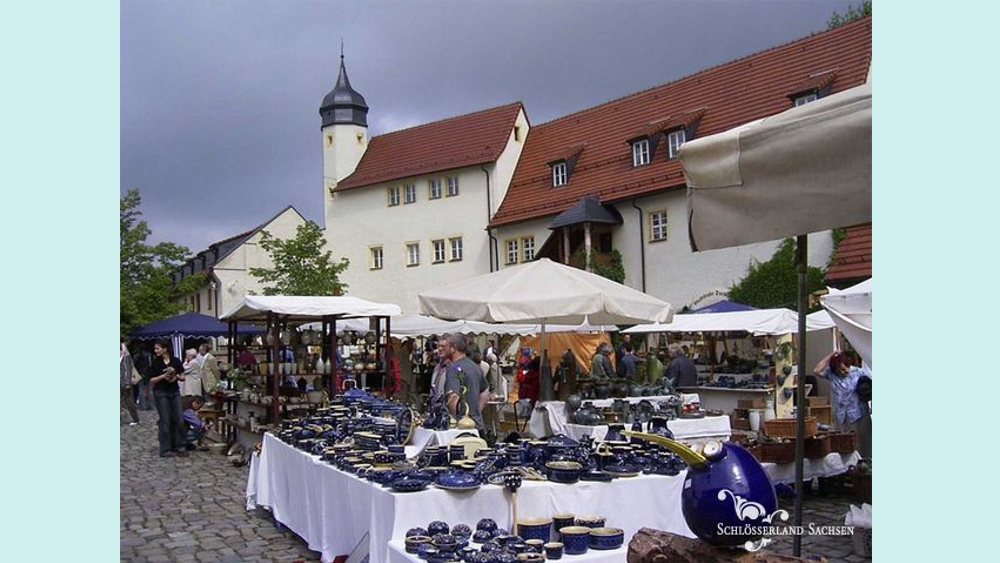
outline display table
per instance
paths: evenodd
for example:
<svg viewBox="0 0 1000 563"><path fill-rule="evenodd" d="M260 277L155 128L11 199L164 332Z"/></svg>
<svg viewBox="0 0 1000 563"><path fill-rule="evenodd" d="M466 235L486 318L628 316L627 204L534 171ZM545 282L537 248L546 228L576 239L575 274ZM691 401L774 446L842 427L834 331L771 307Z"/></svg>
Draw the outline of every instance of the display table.
<svg viewBox="0 0 1000 563"><path fill-rule="evenodd" d="M480 518L490 517L506 528L510 527L509 495L501 487L485 485L475 491L459 493L432 488L416 493L400 494L340 471L315 456L304 453L266 433L262 450L252 461L247 486L247 508L271 508L276 519L304 539L309 548L320 552L324 561L352 552L368 532L370 562L377 563L389 561L389 541L404 538L407 529L418 526L425 527L431 520L440 519L452 524L463 522L473 526ZM685 473L673 477L645 475L602 483L582 482L572 485L545 482L525 481L518 494L519 517L548 516L558 513L606 516L608 525L625 529L627 539L645 526L693 537L683 518L680 499Z"/></svg>
<svg viewBox="0 0 1000 563"><path fill-rule="evenodd" d="M823 458L817 459L804 459L803 480L807 481L820 477L829 477L845 473L849 467L858 463L862 457L856 452L849 454L843 454L832 452ZM773 484L783 483L788 484L795 484L795 463L778 464L770 463L762 463Z"/></svg>
<svg viewBox="0 0 1000 563"><path fill-rule="evenodd" d="M563 555L562 561L569 563L621 563L625 561L628 553L627 541L622 547L616 550L596 550L590 549L587 553L580 555ZM404 540L398 539L389 543L389 563L424 563L424 561L415 555L406 553ZM471 545L476 548L476 543Z"/></svg>
<svg viewBox="0 0 1000 563"><path fill-rule="evenodd" d="M585 435L590 435L598 440L603 439L608 429L607 425L588 426L569 423L566 402L558 401L539 402L532 413L528 426L529 433L535 437L545 437L561 433L576 440ZM731 434L730 419L726 416L695 419L676 419L668 422L668 427L678 440L699 441L714 439L728 440ZM633 404L646 399L652 402L666 399L666 397L631 397L626 399ZM595 400L590 402L597 406L610 406L612 400Z"/></svg>
<svg viewBox="0 0 1000 563"><path fill-rule="evenodd" d="M691 393L697 393L700 398L700 402L703 409L716 409L728 413L738 408L738 401L742 399L767 398L773 396L773 389L747 389L705 386L679 388L679 390Z"/></svg>
<svg viewBox="0 0 1000 563"><path fill-rule="evenodd" d="M674 435L675 439L691 443L701 443L711 440L728 441L731 436L730 418L726 416L715 416L693 419L678 419L667 421L668 428ZM592 426L588 425L566 424L566 435L576 440L588 435L599 441L604 439L609 429L609 425L602 425ZM647 423L642 425L644 431L648 430L649 425Z"/></svg>
<svg viewBox="0 0 1000 563"><path fill-rule="evenodd" d="M452 429L441 431L430 430L422 427L417 427L410 441L410 446L407 447L407 456L411 458L416 456L423 452L427 446L438 445L443 445L447 446L454 438L463 433L470 432L479 437L478 429L466 430ZM414 448L416 453L411 454L410 447Z"/></svg>

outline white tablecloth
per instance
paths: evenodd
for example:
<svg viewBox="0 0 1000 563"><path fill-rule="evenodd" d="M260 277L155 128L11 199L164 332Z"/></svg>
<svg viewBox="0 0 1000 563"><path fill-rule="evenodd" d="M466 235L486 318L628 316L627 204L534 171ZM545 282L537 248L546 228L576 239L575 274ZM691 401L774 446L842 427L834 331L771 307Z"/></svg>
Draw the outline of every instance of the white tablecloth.
<svg viewBox="0 0 1000 563"><path fill-rule="evenodd" d="M571 435L567 428L569 421L566 404L562 401L539 401L534 407L527 427L529 434L537 438L541 438L557 434ZM635 404L645 400L655 403L659 401L664 401L670 396L647 396L643 397L627 397L623 399L631 404ZM616 399L605 399L601 400L586 400L585 403L591 403L594 407L603 408L611 407Z"/></svg>
<svg viewBox="0 0 1000 563"><path fill-rule="evenodd" d="M861 459L859 453L843 454L833 452L820 459L804 459L804 481L819 477L829 477L841 474L847 471L847 468L858 463ZM793 484L795 480L795 463L780 464L764 463L762 465L774 484L782 483Z"/></svg>
<svg viewBox="0 0 1000 563"><path fill-rule="evenodd" d="M622 563L626 560L628 547L628 536L624 545L616 550L596 550L590 549L587 553L580 555L563 555L562 561L569 563ZM424 563L417 556L406 553L404 540L396 539L389 543L389 563Z"/></svg>
<svg viewBox="0 0 1000 563"><path fill-rule="evenodd" d="M407 529L417 526L425 527L431 520L440 519L452 524L463 522L472 525L485 516L493 518L503 527L511 527L509 497L501 487L486 485L473 492L458 493L432 488L418 493L398 494L340 471L313 456L300 451L266 434L259 460L252 462L247 491L248 508L269 507L277 520L303 538L311 549L321 552L324 562L351 552L368 531L371 563L389 562L389 540L403 538ZM525 481L518 494L519 517L548 516L558 513L605 515L610 526L624 528L627 539L645 526L693 537L683 518L680 502L684 473L675 477L643 475L635 478L617 479L610 483L578 483L574 485Z"/></svg>
<svg viewBox="0 0 1000 563"><path fill-rule="evenodd" d="M729 416L716 416L696 419L678 419L667 421L667 426L674 435L675 439L685 441L706 441L710 439L727 440L731 437L731 428ZM610 428L606 425L589 426L587 425L565 424L566 435L574 439L579 439L589 434L596 440L603 440ZM648 424L643 424L644 430L648 429Z"/></svg>
<svg viewBox="0 0 1000 563"><path fill-rule="evenodd" d="M247 494L248 510L259 506L269 508L276 519L305 540L310 549L320 552L324 561L332 561L336 556L351 553L373 524L372 499L374 488L371 483L338 470L314 456L298 450L265 433L262 451L251 464Z"/></svg>
<svg viewBox="0 0 1000 563"><path fill-rule="evenodd" d="M446 445L452 440L459 435L466 432L470 432L478 436L478 430L474 429L468 430L451 429L443 431L436 431L419 427L414 430L414 433L410 441L410 445L417 450L412 456L408 447L407 452L407 457L413 457L422 453L427 446L436 445Z"/></svg>

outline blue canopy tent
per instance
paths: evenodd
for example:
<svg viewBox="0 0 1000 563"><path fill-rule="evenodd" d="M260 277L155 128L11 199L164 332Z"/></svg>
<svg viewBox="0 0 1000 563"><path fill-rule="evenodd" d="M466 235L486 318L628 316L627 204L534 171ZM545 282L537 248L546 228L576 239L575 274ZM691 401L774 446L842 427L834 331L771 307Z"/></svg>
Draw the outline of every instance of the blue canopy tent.
<svg viewBox="0 0 1000 563"><path fill-rule="evenodd" d="M721 313L756 310L756 308L739 303L727 300L723 300L716 303L695 309L688 313L692 314Z"/></svg>
<svg viewBox="0 0 1000 563"><path fill-rule="evenodd" d="M181 357L183 353L183 338L201 338L227 336L229 329L228 325L211 316L194 313L187 313L157 321L133 329L130 334L133 338L144 339L171 338L174 356ZM244 335L257 335L264 334L264 329L248 325L241 325L237 334Z"/></svg>

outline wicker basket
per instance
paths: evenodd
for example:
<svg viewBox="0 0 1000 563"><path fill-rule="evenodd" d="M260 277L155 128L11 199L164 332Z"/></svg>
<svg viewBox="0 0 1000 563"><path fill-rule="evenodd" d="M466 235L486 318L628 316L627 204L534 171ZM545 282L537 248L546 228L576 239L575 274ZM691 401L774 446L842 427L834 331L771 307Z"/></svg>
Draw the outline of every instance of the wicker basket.
<svg viewBox="0 0 1000 563"><path fill-rule="evenodd" d="M804 449L805 457L809 459L822 459L831 452L831 441L829 435L823 435L805 439Z"/></svg>
<svg viewBox="0 0 1000 563"><path fill-rule="evenodd" d="M743 430L747 431L751 430L750 423L749 419L745 418L731 418L731 428L737 430Z"/></svg>
<svg viewBox="0 0 1000 563"><path fill-rule="evenodd" d="M786 442L761 442L757 451L759 461L766 463L774 463L779 464L795 462L796 445L794 441L788 441Z"/></svg>
<svg viewBox="0 0 1000 563"><path fill-rule="evenodd" d="M795 418L778 418L764 421L764 432L767 436L776 437L796 438L796 424L797 422ZM818 431L818 423L816 417L805 417L805 436L810 437L815 436Z"/></svg>
<svg viewBox="0 0 1000 563"><path fill-rule="evenodd" d="M857 435L854 433L829 433L830 441L830 449L831 451L843 454L850 454L857 450Z"/></svg>

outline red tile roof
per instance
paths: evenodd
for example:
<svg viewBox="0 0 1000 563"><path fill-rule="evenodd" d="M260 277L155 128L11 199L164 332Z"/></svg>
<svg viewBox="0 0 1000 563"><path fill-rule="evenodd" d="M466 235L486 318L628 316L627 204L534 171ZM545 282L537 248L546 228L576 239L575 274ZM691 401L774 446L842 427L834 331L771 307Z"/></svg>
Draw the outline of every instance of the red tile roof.
<svg viewBox="0 0 1000 563"><path fill-rule="evenodd" d="M847 228L845 238L841 241L826 273L826 281L831 282L861 278L866 279L872 277L872 223Z"/></svg>
<svg viewBox="0 0 1000 563"><path fill-rule="evenodd" d="M491 225L497 226L556 214L570 207L586 194L598 195L603 203L684 186L683 174L678 160L666 160L666 141L659 141L650 165L633 168L627 141L639 132L648 131L653 122L705 109L697 129L697 137L714 134L757 119L778 113L792 107L786 94L818 73L837 69L831 93L859 85L866 80L872 53L872 21L870 16L832 30L823 32L693 74L670 83L643 91L535 126L531 129L507 194ZM548 164L581 143L587 143L567 185L553 189Z"/></svg>
<svg viewBox="0 0 1000 563"><path fill-rule="evenodd" d="M493 162L500 156L506 145L518 114L524 108L520 101L510 104L455 117L373 137L354 173L338 183L334 191L342 191L419 175Z"/></svg>

